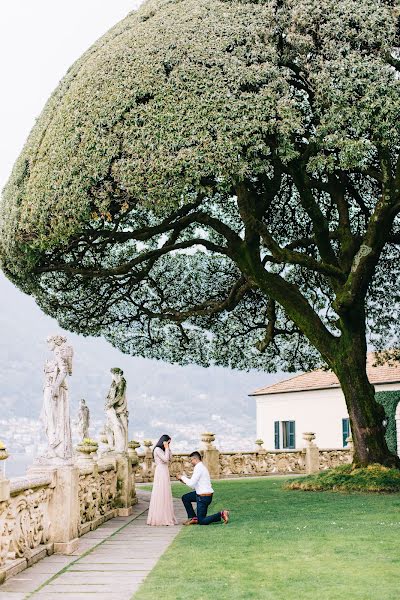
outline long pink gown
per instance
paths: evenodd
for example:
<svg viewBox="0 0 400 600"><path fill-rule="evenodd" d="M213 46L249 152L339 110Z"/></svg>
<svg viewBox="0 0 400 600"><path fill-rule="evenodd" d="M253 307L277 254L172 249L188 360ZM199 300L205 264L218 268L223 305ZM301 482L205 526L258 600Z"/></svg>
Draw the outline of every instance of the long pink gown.
<svg viewBox="0 0 400 600"><path fill-rule="evenodd" d="M148 515L147 524L153 526L168 526L177 524L177 520L174 513L169 472L169 463L172 457L169 448L164 451L160 448L156 447L154 451L155 468L154 479L149 509Z"/></svg>

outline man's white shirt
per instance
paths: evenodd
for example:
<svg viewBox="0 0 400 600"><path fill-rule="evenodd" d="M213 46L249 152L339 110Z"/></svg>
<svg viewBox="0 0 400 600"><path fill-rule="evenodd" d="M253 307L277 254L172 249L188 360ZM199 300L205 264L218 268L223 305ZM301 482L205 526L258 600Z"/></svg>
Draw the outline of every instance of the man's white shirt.
<svg viewBox="0 0 400 600"><path fill-rule="evenodd" d="M214 491L211 485L210 475L208 470L202 462L200 462L195 465L193 473L191 479L184 475L181 476L181 480L187 485L195 490L197 495L206 494L210 494Z"/></svg>

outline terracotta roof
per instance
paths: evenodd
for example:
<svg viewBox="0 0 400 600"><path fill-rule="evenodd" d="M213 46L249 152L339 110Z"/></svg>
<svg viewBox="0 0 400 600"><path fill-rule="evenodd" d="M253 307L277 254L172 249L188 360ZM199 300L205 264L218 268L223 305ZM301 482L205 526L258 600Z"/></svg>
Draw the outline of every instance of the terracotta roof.
<svg viewBox="0 0 400 600"><path fill-rule="evenodd" d="M327 389L340 387L339 382L335 374L331 371L317 370L298 375L272 385L257 389L248 396L254 396L267 395L281 393L305 391L310 390ZM393 365L386 364L379 366L373 366L375 359L374 353L369 353L367 357L367 373L369 380L372 384L383 384L400 382L400 363Z"/></svg>

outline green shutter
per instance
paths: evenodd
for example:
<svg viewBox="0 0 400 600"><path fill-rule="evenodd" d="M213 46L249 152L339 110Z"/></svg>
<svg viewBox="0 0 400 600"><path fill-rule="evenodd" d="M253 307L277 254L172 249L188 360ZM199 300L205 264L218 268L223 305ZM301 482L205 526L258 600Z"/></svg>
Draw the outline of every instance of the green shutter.
<svg viewBox="0 0 400 600"><path fill-rule="evenodd" d="M342 431L343 447L346 447L347 445L346 439L349 437L350 433L350 429L349 418L345 418L343 419L342 420Z"/></svg>
<svg viewBox="0 0 400 600"><path fill-rule="evenodd" d="M279 421L275 421L277 422L274 422L274 433L275 445L275 449L279 449L280 447L280 429L279 425L280 425Z"/></svg>
<svg viewBox="0 0 400 600"><path fill-rule="evenodd" d="M289 441L288 448L291 449L295 449L295 421L290 421L288 422L289 428Z"/></svg>

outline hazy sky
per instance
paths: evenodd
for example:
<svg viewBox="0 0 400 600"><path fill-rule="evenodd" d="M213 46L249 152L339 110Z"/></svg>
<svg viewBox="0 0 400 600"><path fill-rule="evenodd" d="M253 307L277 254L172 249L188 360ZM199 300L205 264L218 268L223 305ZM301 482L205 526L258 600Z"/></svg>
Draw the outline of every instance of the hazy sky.
<svg viewBox="0 0 400 600"><path fill-rule="evenodd" d="M20 151L30 130L49 96L72 63L95 41L116 23L141 4L141 0L0 0L0 41L1 75L0 116L1 121L0 138L0 188L6 183L12 166Z"/></svg>
<svg viewBox="0 0 400 600"><path fill-rule="evenodd" d="M116 23L141 4L142 0L20 0L0 0L0 57L1 63L0 128L0 184L1 190L8 179L12 167L35 121L49 96L72 63L97 39ZM234 374L222 369L208 369L206 379L200 367L179 368L167 365L154 366L154 362L125 357L102 340L91 340L70 336L77 351L77 362L83 354L92 356L98 363L99 375L120 361L131 372L129 381L140 380L142 388L152 393L149 378L153 380L155 375L172 377L178 389L186 389L185 398L193 397L195 376L208 384L210 396L218 394L230 399L236 395L247 402L241 407L237 406L237 411L254 419L254 401L246 399L247 393L277 378L260 373L246 374ZM0 376L7 377L12 364L10 355L17 349L18 362L26 361L33 373L32 382L36 395L41 395L41 366L45 349L44 338L58 328L55 321L41 314L33 299L25 296L11 285L0 271L0 346L3 350L0 368ZM77 372L76 385L79 389L84 377L79 378ZM156 388L154 402L161 407ZM196 412L193 406L191 418L197 422ZM145 420L145 402L141 421Z"/></svg>

